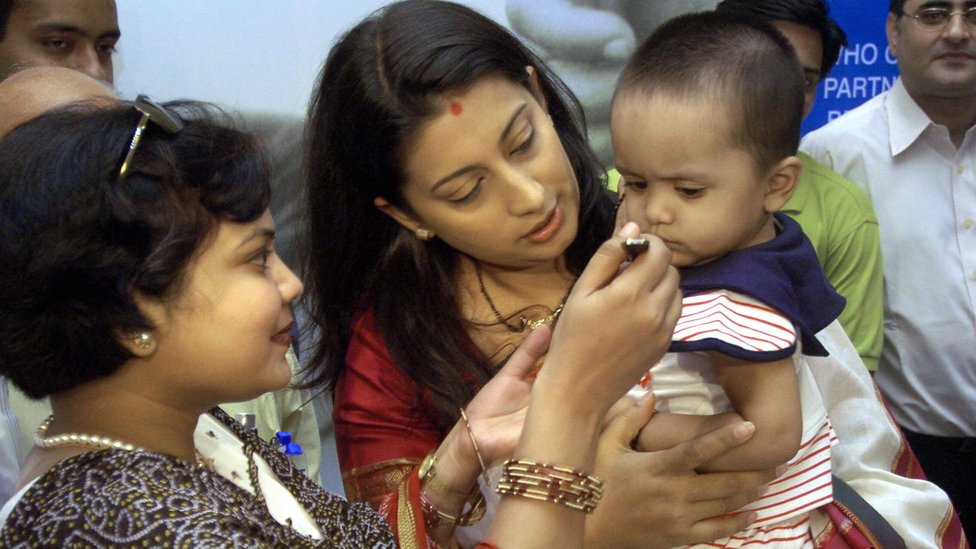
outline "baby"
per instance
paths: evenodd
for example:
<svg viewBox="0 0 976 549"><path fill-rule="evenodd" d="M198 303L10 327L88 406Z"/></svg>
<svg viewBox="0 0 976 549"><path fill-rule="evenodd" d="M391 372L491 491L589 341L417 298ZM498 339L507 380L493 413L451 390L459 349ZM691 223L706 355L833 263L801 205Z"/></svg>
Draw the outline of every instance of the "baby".
<svg viewBox="0 0 976 549"><path fill-rule="evenodd" d="M637 444L646 451L665 448L743 417L757 426L750 442L706 464L708 470L762 469L790 464L760 500L744 509L757 514L747 531L718 543L734 546L758 539L781 546L813 547L809 513L832 501L830 450L837 440L804 357L828 354L814 334L830 324L844 308L844 299L835 292L823 275L813 248L795 221L778 212L791 196L801 171L801 161L795 157L803 112L803 72L786 40L769 26L748 20L710 13L680 17L663 26L634 53L618 83L611 110L611 134L622 190L621 220L638 222L644 232L659 236L671 250L682 279L683 312L673 337L672 358L653 368L652 388L663 412L642 431Z"/></svg>

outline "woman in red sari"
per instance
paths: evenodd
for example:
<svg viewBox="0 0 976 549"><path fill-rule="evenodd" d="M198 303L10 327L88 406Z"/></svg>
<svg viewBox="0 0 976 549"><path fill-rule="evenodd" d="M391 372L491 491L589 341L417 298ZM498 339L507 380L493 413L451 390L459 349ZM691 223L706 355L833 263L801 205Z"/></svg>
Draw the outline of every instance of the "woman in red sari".
<svg viewBox="0 0 976 549"><path fill-rule="evenodd" d="M587 145L581 108L563 83L506 29L464 6L431 0L408 0L389 5L355 26L335 44L322 70L309 116L308 194L310 239L305 272L312 320L323 329L313 353L314 380L333 391L335 432L347 497L370 502L387 516L403 546L470 544L484 536L487 519L477 523L481 495L478 473L508 458L518 437L529 386L516 379L500 393L482 389L534 327L556 323L579 275L612 227L614 198L605 189L603 170ZM660 452L636 453L629 446L640 425L603 437L595 472L605 480L605 497L586 522L587 541L599 546L665 547L720 538L742 529L749 517L727 513L756 498L761 485L775 476L773 471L697 474L695 468L704 461L700 439ZM576 343L608 346L612 323ZM486 402L511 401L510 414L487 413ZM726 437L708 447L716 454L745 440Z"/></svg>
<svg viewBox="0 0 976 549"><path fill-rule="evenodd" d="M453 517L461 513L480 468L459 411L464 407L487 467L509 456L523 421L520 405L507 417L484 417L475 396L535 326L554 323L583 267L612 229L614 197L605 190L603 170L586 143L581 109L566 87L527 49L502 27L468 8L444 2L410 1L391 5L351 29L329 53L313 100L309 123L310 251L306 272L313 320L324 329L312 363L322 365L317 378L335 393L334 419L347 496L383 506L394 525L423 520L422 491L434 540L446 545L454 538L454 525L429 512L431 508ZM605 541L632 534L647 543L649 529L663 545L710 538L741 528L741 517L704 521L748 502L773 471L698 476L685 447L656 454L633 454L627 440L606 447L606 496L587 525L589 535ZM439 476L420 487L418 472L429 454L437 460ZM594 333L589 344L600 345L606 333ZM404 546L407 531L398 531Z"/></svg>

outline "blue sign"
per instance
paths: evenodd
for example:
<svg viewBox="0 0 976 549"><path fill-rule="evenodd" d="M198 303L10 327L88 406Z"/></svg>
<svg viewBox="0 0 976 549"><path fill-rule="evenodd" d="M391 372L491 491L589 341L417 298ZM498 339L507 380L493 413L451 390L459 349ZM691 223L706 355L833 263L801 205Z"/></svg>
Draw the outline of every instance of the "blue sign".
<svg viewBox="0 0 976 549"><path fill-rule="evenodd" d="M896 61L888 48L885 32L885 24L888 12L888 2L884 0L834 0L831 4L831 13L846 33L849 45L842 50L837 65L821 82L813 109L802 125L803 133L813 130L890 88L897 78L898 72Z"/></svg>

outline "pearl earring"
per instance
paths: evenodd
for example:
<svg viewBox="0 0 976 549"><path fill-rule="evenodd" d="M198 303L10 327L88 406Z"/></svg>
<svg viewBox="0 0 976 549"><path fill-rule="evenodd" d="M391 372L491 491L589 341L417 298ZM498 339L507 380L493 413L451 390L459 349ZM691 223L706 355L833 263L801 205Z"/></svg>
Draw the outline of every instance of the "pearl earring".
<svg viewBox="0 0 976 549"><path fill-rule="evenodd" d="M154 342L152 334L144 331L139 333L133 337L133 343L141 349L148 349L152 346Z"/></svg>

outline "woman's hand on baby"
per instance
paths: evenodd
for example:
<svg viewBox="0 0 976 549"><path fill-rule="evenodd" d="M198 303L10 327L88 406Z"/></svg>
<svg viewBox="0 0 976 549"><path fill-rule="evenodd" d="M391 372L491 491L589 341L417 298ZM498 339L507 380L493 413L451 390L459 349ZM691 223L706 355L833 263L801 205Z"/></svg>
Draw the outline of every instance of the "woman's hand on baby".
<svg viewBox="0 0 976 549"><path fill-rule="evenodd" d="M776 477L775 471L698 474L695 468L717 456L746 442L754 432L750 424L738 423L701 436L670 449L654 452L637 452L630 445L653 413L653 398L646 398L616 417L601 436L597 456L596 474L604 479L604 496L593 515L587 519L586 532L587 545L597 547L639 547L643 549L712 541L732 534L744 528L749 520L748 514L722 516L758 498L762 487Z"/></svg>

